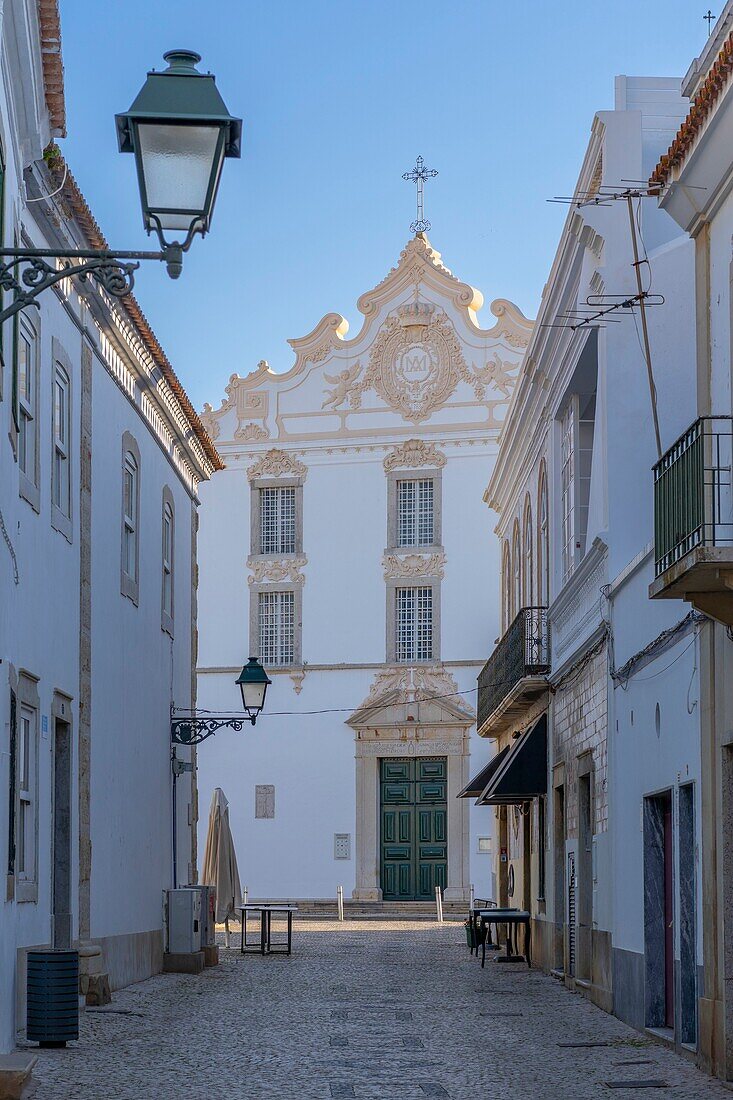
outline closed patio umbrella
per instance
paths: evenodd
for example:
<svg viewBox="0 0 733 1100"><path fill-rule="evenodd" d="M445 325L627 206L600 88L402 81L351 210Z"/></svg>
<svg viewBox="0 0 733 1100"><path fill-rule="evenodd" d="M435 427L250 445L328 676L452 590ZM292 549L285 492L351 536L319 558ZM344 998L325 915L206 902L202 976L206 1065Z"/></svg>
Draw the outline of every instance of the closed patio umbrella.
<svg viewBox="0 0 733 1100"><path fill-rule="evenodd" d="M228 920L230 916L236 916L236 908L241 905L241 888L234 845L229 822L228 801L221 788L215 788L212 797L204 856L203 873L203 883L214 886L216 891L216 919L218 923L225 922L227 929L227 946L229 946Z"/></svg>

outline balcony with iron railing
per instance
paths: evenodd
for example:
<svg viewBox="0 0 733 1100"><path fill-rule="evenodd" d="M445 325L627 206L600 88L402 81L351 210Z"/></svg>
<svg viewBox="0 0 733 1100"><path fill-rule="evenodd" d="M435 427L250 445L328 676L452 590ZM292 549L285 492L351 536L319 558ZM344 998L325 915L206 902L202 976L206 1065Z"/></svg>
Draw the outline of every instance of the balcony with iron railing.
<svg viewBox="0 0 733 1100"><path fill-rule="evenodd" d="M480 735L494 737L520 720L522 713L546 690L550 661L550 649L547 607L527 607L520 611L498 643L478 678L477 728Z"/></svg>
<svg viewBox="0 0 733 1100"><path fill-rule="evenodd" d="M681 435L654 467L654 530L655 578L649 589L651 598L688 600L694 607L727 625L733 625L733 497L731 491L733 459L733 416L710 416L698 419Z"/></svg>

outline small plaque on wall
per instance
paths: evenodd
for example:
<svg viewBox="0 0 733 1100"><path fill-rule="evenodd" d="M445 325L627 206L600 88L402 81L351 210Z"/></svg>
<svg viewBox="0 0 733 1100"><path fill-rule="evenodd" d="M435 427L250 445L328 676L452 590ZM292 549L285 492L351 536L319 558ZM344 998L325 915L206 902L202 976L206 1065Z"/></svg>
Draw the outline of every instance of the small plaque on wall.
<svg viewBox="0 0 733 1100"><path fill-rule="evenodd" d="M347 860L351 859L351 838L350 834L334 834L334 859Z"/></svg>
<svg viewBox="0 0 733 1100"><path fill-rule="evenodd" d="M265 819L273 819L275 815L275 789L274 785L255 785L255 817Z"/></svg>

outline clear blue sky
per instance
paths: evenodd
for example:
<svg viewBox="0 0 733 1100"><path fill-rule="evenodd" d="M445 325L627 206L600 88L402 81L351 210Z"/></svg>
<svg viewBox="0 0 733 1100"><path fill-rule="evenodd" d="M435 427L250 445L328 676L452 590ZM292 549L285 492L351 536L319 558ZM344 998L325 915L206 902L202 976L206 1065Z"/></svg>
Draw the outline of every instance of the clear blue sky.
<svg viewBox="0 0 733 1100"><path fill-rule="evenodd" d="M433 223L430 239L453 272L482 291L486 300L507 296L533 317L554 252L566 208L545 201L573 188L595 110L612 108L614 75L682 75L707 38L706 4L689 0L592 2L477 0L85 0L61 0L69 136L61 146L111 245L123 249L154 247L143 233L132 158L117 154L113 115L129 106L150 67L162 67L162 53L175 46L196 49L213 72L230 111L244 118L243 159L226 163L211 235L194 243L179 282L170 281L161 266L149 265L137 277L137 297L195 404L219 403L231 372L247 373L264 357L275 370L288 370L293 360L285 339L308 333L325 312L338 311L359 331L356 297L379 281L396 261L414 217L414 187L400 178L420 154L441 174L427 186L426 214Z"/></svg>

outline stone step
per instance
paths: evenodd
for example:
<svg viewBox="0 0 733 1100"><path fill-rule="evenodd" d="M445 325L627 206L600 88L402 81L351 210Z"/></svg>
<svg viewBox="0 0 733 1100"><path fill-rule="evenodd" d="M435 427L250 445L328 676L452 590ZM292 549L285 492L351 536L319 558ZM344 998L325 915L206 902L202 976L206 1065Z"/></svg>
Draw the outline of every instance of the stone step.
<svg viewBox="0 0 733 1100"><path fill-rule="evenodd" d="M35 1085L31 1077L33 1068L38 1060L38 1055L24 1051L0 1055L0 1100L29 1100L35 1091Z"/></svg>
<svg viewBox="0 0 733 1100"><path fill-rule="evenodd" d="M408 901L364 902L344 899L344 916L346 920L418 920L435 921L437 917L435 903L431 901ZM273 904L296 904L299 910L294 914L294 920L336 920L338 911L336 899L293 899L266 899ZM443 918L452 921L466 919L468 902L443 902ZM249 899L251 905L265 899Z"/></svg>

